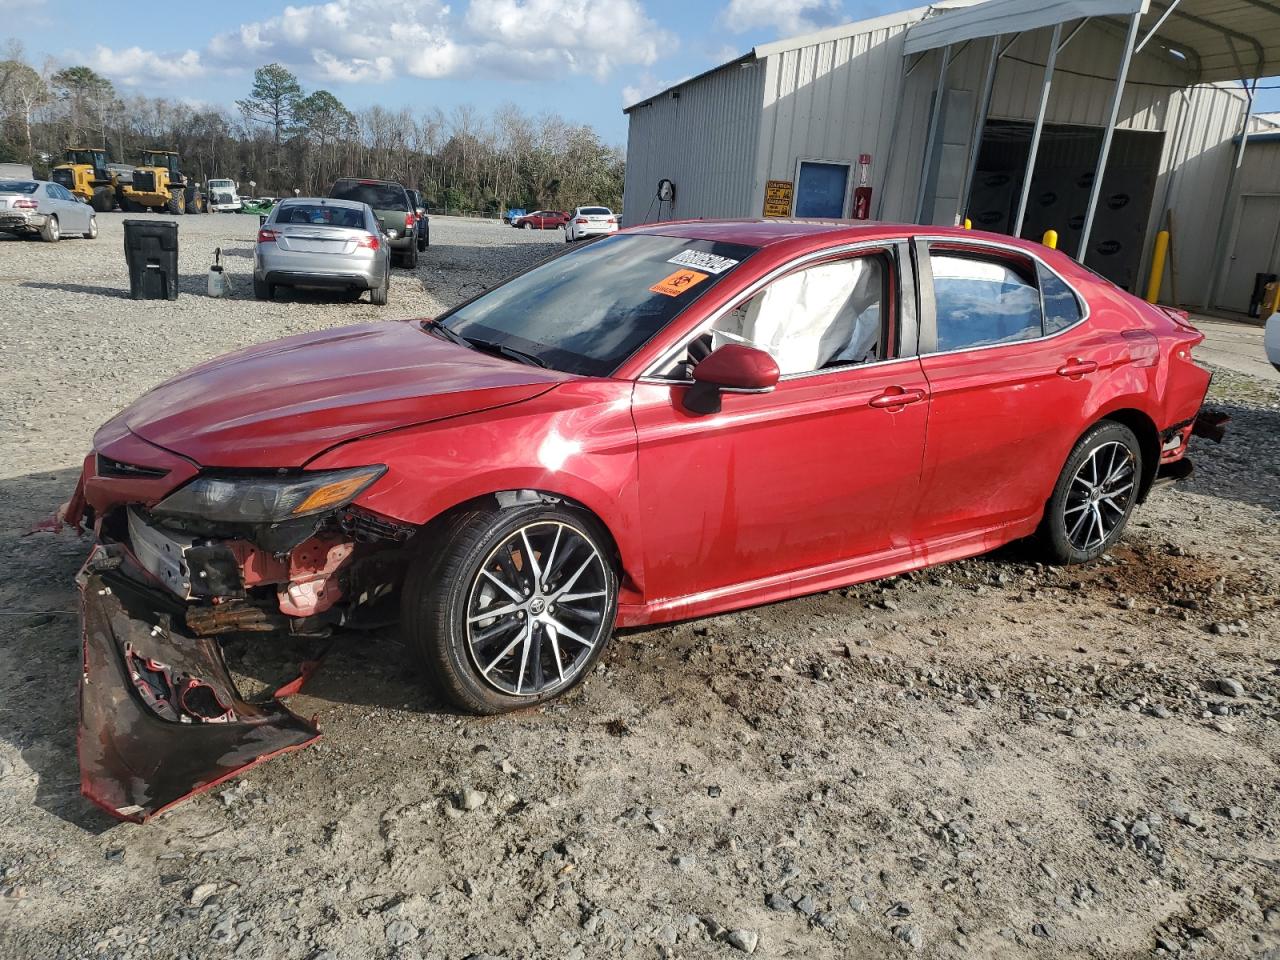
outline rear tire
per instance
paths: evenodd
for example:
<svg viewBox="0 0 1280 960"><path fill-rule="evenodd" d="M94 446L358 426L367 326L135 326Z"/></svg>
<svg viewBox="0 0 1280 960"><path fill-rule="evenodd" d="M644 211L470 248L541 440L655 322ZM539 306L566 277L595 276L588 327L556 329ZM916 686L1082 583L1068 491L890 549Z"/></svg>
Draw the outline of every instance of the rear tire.
<svg viewBox="0 0 1280 960"><path fill-rule="evenodd" d="M255 275L253 279L253 289L254 295L257 300L272 300L274 296L274 286L266 281L259 278Z"/></svg>
<svg viewBox="0 0 1280 960"><path fill-rule="evenodd" d="M370 301L373 305L384 306L389 302L389 268L381 285L370 290Z"/></svg>
<svg viewBox="0 0 1280 960"><path fill-rule="evenodd" d="M1089 429L1076 444L1066 462L1046 507L1040 530L1040 538L1051 563L1070 564L1089 562L1101 556L1121 538L1135 505L1143 470L1142 450L1136 436L1128 427L1113 421L1102 421Z"/></svg>
<svg viewBox="0 0 1280 960"><path fill-rule="evenodd" d="M419 654L433 691L456 707L473 713L493 714L532 706L558 696L580 683L590 672L612 635L617 605L617 575L606 535L591 516L560 504L538 503L506 509L490 506L462 512L442 522L407 572L402 599L402 622L406 640ZM528 589L513 588L503 578Z"/></svg>
<svg viewBox="0 0 1280 960"><path fill-rule="evenodd" d="M40 231L41 238L46 242L57 243L60 239L60 229L57 217L51 214L46 220Z"/></svg>

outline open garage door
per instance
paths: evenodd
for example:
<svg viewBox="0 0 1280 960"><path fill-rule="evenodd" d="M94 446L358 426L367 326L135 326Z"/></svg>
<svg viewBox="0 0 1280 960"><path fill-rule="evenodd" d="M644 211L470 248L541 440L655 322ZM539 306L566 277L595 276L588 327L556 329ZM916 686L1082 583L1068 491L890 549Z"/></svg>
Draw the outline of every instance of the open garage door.
<svg viewBox="0 0 1280 960"><path fill-rule="evenodd" d="M1147 227L1165 135L1157 132L1116 130L1089 247L1083 263L1130 292L1137 289ZM1059 248L1079 260L1079 242L1104 131L1101 127L1045 123L1039 147L1021 237L1039 240L1049 228L1059 233ZM1033 131L1032 122L990 119L985 125L966 209L975 229L1012 233Z"/></svg>

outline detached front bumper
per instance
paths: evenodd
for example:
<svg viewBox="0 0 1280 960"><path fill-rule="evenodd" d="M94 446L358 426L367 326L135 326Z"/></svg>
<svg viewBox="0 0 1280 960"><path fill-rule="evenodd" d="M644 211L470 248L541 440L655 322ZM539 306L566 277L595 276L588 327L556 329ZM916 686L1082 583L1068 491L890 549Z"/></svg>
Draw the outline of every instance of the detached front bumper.
<svg viewBox="0 0 1280 960"><path fill-rule="evenodd" d="M275 698L266 703L245 702L228 672L217 639L195 635L186 627L183 602L153 583L121 544L97 545L77 578L81 602L83 657L78 738L82 793L105 811L121 819L142 823L185 798L206 790L271 757L306 746L320 737L317 727L292 713ZM300 678L276 690L276 697L296 693L316 664L304 664Z"/></svg>

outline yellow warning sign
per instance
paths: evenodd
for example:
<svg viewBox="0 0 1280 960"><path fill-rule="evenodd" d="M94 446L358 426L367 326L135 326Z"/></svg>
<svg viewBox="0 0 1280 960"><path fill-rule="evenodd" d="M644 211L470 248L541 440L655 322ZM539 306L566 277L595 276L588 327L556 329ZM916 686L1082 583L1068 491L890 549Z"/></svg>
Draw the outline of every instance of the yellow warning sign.
<svg viewBox="0 0 1280 960"><path fill-rule="evenodd" d="M792 181L770 180L766 185L763 213L764 217L787 217L791 216L794 191L794 186Z"/></svg>
<svg viewBox="0 0 1280 960"><path fill-rule="evenodd" d="M676 271L649 288L653 292L672 297L678 296L707 278L708 274L686 269Z"/></svg>

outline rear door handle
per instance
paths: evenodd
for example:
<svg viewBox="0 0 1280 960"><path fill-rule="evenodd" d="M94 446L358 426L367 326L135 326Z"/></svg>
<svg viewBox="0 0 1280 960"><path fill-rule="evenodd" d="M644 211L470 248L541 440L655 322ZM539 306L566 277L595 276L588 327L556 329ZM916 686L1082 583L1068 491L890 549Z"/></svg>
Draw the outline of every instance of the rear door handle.
<svg viewBox="0 0 1280 960"><path fill-rule="evenodd" d="M1055 372L1060 376L1071 378L1078 378L1086 374L1096 371L1098 367L1098 363L1094 361L1070 358Z"/></svg>
<svg viewBox="0 0 1280 960"><path fill-rule="evenodd" d="M891 408L900 407L919 402L925 399L926 395L925 391L913 388L908 390L897 386L893 386L886 389L884 393L880 394L869 401L870 406L878 408Z"/></svg>

